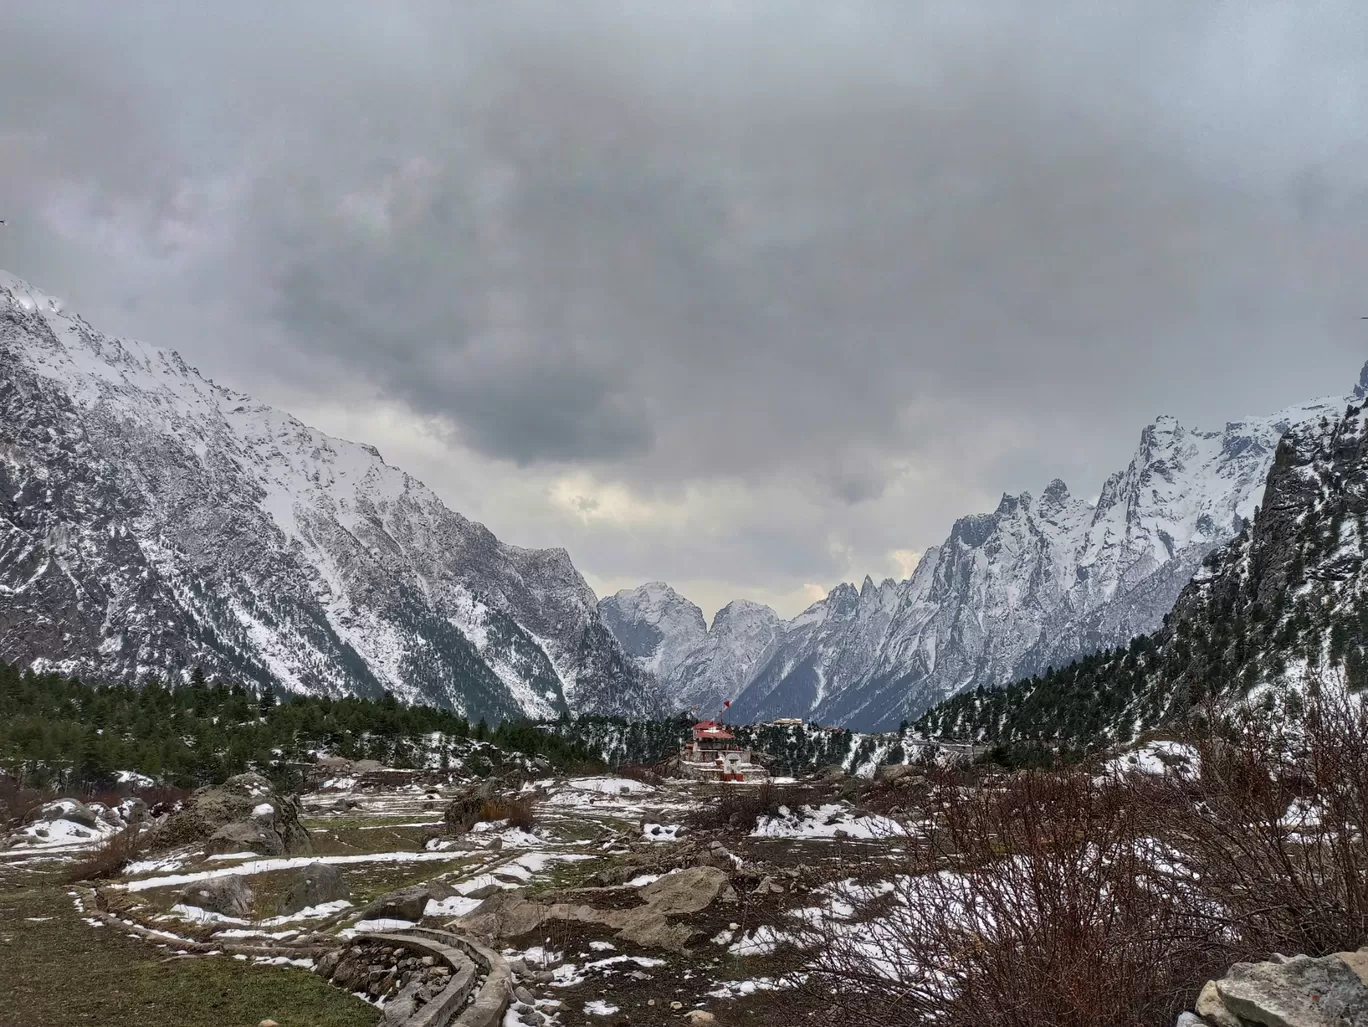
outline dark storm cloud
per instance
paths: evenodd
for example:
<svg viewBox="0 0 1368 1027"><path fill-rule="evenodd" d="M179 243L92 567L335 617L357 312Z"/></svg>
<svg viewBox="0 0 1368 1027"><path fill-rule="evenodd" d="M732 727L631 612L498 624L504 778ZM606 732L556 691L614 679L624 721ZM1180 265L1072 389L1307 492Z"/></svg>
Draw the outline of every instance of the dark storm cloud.
<svg viewBox="0 0 1368 1027"><path fill-rule="evenodd" d="M36 5L9 14L0 45L0 196L22 214L0 264L112 314L119 328L170 344L240 382L298 395L400 403L439 426L453 446L532 469L583 468L667 501L692 480L787 481L817 507L798 521L820 534L846 509L872 547L929 544L945 529L924 511L1065 476L1082 492L1125 459L1144 420L1166 410L1203 425L1341 388L1362 358L1368 229L1368 11L1356 4L505 3L497 5L298 5ZM887 490L908 474L943 494L911 513ZM830 553L807 564L827 574Z"/></svg>

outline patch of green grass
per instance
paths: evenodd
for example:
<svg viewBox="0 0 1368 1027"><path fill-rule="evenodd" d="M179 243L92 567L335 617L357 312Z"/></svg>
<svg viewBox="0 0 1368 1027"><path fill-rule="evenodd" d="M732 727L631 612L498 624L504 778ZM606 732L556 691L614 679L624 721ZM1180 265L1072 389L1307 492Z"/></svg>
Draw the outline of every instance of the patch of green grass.
<svg viewBox="0 0 1368 1027"><path fill-rule="evenodd" d="M313 855L347 855L351 854L399 851L421 851L430 828L392 827L363 822L338 823L322 828L310 829Z"/></svg>
<svg viewBox="0 0 1368 1027"><path fill-rule="evenodd" d="M253 1027L264 1019L274 1019L284 1027L375 1027L375 1009L300 968L257 966L227 957L173 958L168 951L131 938L111 927L94 928L81 921L64 889L51 878L6 881L0 889L0 1027L69 1027L86 1023L103 1027ZM51 917L34 922L27 917Z"/></svg>
<svg viewBox="0 0 1368 1027"><path fill-rule="evenodd" d="M445 861L407 864L394 863L358 864L343 868L352 891L352 901L357 906L363 906L371 900L389 892L412 885L420 884L446 876L464 867L474 864L479 861L466 857Z"/></svg>

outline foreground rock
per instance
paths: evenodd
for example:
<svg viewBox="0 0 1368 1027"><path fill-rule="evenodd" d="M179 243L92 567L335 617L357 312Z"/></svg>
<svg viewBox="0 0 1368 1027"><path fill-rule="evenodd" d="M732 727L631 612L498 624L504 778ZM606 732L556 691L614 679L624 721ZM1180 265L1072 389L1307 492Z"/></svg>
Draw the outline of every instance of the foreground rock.
<svg viewBox="0 0 1368 1027"><path fill-rule="evenodd" d="M503 891L490 897L460 922L462 929L492 941L516 937L536 929L546 922L556 920L599 925L616 930L616 937L645 947L683 953L701 934L695 926L669 919L699 912L731 893L730 880L726 872L714 867L700 866L676 872L638 890L643 905L624 909L600 909L590 905L563 901L531 901L518 891Z"/></svg>
<svg viewBox="0 0 1368 1027"><path fill-rule="evenodd" d="M317 972L347 992L364 994L372 1001L384 1001L386 1008L382 1025L402 1024L427 1003L440 994L450 981L451 970L429 958L419 958L408 950L363 941L325 957L319 964Z"/></svg>
<svg viewBox="0 0 1368 1027"><path fill-rule="evenodd" d="M291 797L279 795L267 779L258 774L249 772L229 779L221 785L202 788L194 792L181 810L173 814L157 834L156 843L165 847L202 842L210 853L249 851L268 856L306 854L312 851L309 834L300 821L298 803Z"/></svg>
<svg viewBox="0 0 1368 1027"><path fill-rule="evenodd" d="M1298 956L1280 961L1234 964L1225 978L1207 983L1196 1002L1196 1017L1186 1013L1179 1022L1186 1027L1252 1027L1368 1027L1368 948L1319 958Z"/></svg>
<svg viewBox="0 0 1368 1027"><path fill-rule="evenodd" d="M429 901L440 901L456 894L450 887L434 881L400 889L382 896L366 907L362 918L367 920L386 919L404 920L414 922L421 920Z"/></svg>
<svg viewBox="0 0 1368 1027"><path fill-rule="evenodd" d="M254 895L245 878L239 875L231 875L220 878L214 878L193 884L178 896L177 901L181 904L236 918L246 918L252 914Z"/></svg>
<svg viewBox="0 0 1368 1027"><path fill-rule="evenodd" d="M280 900L279 913L283 915L296 913L303 909L350 898L350 890L341 872L331 865L314 862L301 870L290 888Z"/></svg>

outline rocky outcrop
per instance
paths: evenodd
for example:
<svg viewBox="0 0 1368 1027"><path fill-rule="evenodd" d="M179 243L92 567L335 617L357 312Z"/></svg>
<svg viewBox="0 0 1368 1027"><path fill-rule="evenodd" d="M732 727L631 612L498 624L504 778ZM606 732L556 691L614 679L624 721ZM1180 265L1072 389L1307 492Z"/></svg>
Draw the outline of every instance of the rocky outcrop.
<svg viewBox="0 0 1368 1027"><path fill-rule="evenodd" d="M321 863L313 863L301 870L279 903L278 912L283 915L295 913L303 909L350 898L351 892L342 873L333 866Z"/></svg>
<svg viewBox="0 0 1368 1027"><path fill-rule="evenodd" d="M1257 516L1229 543L1211 552L1183 589L1160 630L1117 649L998 692L982 691L959 696L934 709L917 727L928 736L959 739L991 738L998 742L1081 740L1093 745L1100 736L1127 739L1137 732L1184 718L1195 704L1212 699L1228 701L1262 684L1303 686L1303 678L1344 673L1351 691L1368 686L1368 645L1361 630L1359 611L1368 599L1368 409L1352 405L1289 431L1278 445Z"/></svg>
<svg viewBox="0 0 1368 1027"><path fill-rule="evenodd" d="M379 897L367 906L363 914L363 919L391 919L417 922L422 919L429 901L440 901L455 894L451 888L437 881L402 888Z"/></svg>
<svg viewBox="0 0 1368 1027"><path fill-rule="evenodd" d="M154 842L161 847L202 842L210 853L250 851L263 855L308 854L312 849L308 831L300 821L298 804L293 797L279 795L267 779L258 774L249 772L230 778L221 785L201 788L194 792L180 811L174 813L158 831Z"/></svg>
<svg viewBox="0 0 1368 1027"><path fill-rule="evenodd" d="M1197 1001L1195 1014L1183 1014L1178 1027L1368 1027L1368 948L1315 959L1304 955L1265 962L1235 964L1224 978L1206 984Z"/></svg>
<svg viewBox="0 0 1368 1027"><path fill-rule="evenodd" d="M178 897L178 903L231 917L242 918L251 916L254 900L253 892L246 879L240 875L230 875L191 884Z"/></svg>
<svg viewBox="0 0 1368 1027"><path fill-rule="evenodd" d="M1123 643L1159 627L1183 588L1210 551L1234 538L1263 499L1264 484L1282 436L1291 429L1341 415L1346 400L1329 397L1263 417L1228 423L1217 431L1192 430L1165 416L1144 429L1130 464L1107 479L1092 502L1055 479L1038 494L1004 495L995 511L960 518L942 544L928 548L908 580L842 584L801 614L781 623L771 610L746 617L749 630L725 632L720 612L708 634L663 680L675 707L716 709L723 698L734 699L729 714L740 722L790 716L864 729L890 729L916 717L945 697L981 686L997 687ZM635 602L608 623L628 645L654 638L659 606Z"/></svg>
<svg viewBox="0 0 1368 1027"><path fill-rule="evenodd" d="M502 891L485 900L478 908L458 921L462 929L490 941L517 937L539 928L545 922L555 920L605 926L617 931L616 938L642 946L684 953L700 936L696 927L672 918L700 912L725 896L730 889L730 876L718 867L700 866L678 871L636 891L642 903L634 907L601 909L588 904L552 899L548 901L530 900L520 891Z"/></svg>

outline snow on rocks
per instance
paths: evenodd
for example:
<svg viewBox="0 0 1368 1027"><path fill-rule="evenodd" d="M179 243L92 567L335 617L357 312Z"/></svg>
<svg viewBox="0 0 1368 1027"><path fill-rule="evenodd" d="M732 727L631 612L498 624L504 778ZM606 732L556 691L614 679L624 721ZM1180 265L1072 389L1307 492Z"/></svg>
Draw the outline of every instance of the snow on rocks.
<svg viewBox="0 0 1368 1027"><path fill-rule="evenodd" d="M779 806L778 816L762 816L750 837L787 838L831 838L880 839L905 835L906 831L897 821L875 814L859 814L851 807L841 804L825 804L816 807L804 805L793 810L786 806Z"/></svg>
<svg viewBox="0 0 1368 1027"><path fill-rule="evenodd" d="M1137 774L1161 776L1170 775L1183 780L1192 780L1200 774L1200 757L1196 749L1190 744L1161 740L1150 742L1113 758L1104 765L1105 772L1112 776L1123 776L1129 774Z"/></svg>

